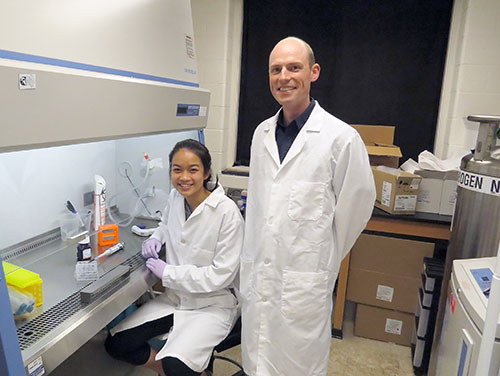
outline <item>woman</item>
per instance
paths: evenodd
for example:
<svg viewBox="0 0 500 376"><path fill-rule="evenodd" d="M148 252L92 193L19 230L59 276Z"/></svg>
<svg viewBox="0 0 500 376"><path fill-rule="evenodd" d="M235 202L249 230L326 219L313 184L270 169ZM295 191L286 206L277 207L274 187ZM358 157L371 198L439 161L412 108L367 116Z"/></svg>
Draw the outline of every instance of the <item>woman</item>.
<svg viewBox="0 0 500 376"><path fill-rule="evenodd" d="M235 289L243 238L243 220L235 203L225 195L222 187L218 185L213 191L209 190L211 158L207 148L199 142L192 140L185 140L177 143L169 155L171 179L174 188L170 194L168 207L158 227L150 238L143 244L142 255L147 259L146 265L162 282L166 292L144 305L114 328L106 341L106 349L112 357L137 365L144 365L161 375L176 376L200 375L208 366L213 349L230 333L238 314ZM168 334L168 340L158 353L145 342L155 336ZM163 243L166 248L166 262L157 256Z"/></svg>

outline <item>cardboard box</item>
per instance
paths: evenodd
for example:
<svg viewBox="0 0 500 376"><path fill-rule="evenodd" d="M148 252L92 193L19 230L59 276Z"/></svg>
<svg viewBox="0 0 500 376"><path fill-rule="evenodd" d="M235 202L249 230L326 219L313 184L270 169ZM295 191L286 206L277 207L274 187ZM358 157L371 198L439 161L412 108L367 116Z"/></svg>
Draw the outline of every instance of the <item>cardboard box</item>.
<svg viewBox="0 0 500 376"><path fill-rule="evenodd" d="M411 215L415 213L420 184L422 179L421 176L413 174L397 169L387 169L381 170L375 167L372 167L376 188L376 199L375 206L391 214L404 214Z"/></svg>
<svg viewBox="0 0 500 376"><path fill-rule="evenodd" d="M390 274L397 274L412 278L420 279L424 264L424 257L432 257L436 245L432 242L427 242L397 238L385 236L366 234L361 234L351 250L350 264L350 268L356 268Z"/></svg>
<svg viewBox="0 0 500 376"><path fill-rule="evenodd" d="M354 327L354 335L379 340L387 342L391 342L406 346L410 346L411 342L411 336L414 329L414 315L397 311L379 308L361 304L357 304L356 315Z"/></svg>
<svg viewBox="0 0 500 376"><path fill-rule="evenodd" d="M453 215L456 198L458 171L451 171L445 172L441 171L421 170L416 170L414 173L422 177L419 192L417 199L416 211L419 212L431 213L443 215Z"/></svg>
<svg viewBox="0 0 500 376"><path fill-rule="evenodd" d="M416 212L434 213L438 215L440 207L443 184L443 180L445 173L439 171L421 170L416 170L414 173L422 177L418 196L417 197Z"/></svg>
<svg viewBox="0 0 500 376"><path fill-rule="evenodd" d="M357 130L365 144L369 155L370 163L373 166L383 165L397 168L399 165L399 160L402 156L400 148L393 144L395 128L394 126L372 125L350 125Z"/></svg>
<svg viewBox="0 0 500 376"><path fill-rule="evenodd" d="M406 277L399 275L393 275L359 269L350 269L348 277L348 285L347 300L370 305L414 314L416 312L418 291L421 283L420 279Z"/></svg>
<svg viewBox="0 0 500 376"><path fill-rule="evenodd" d="M346 298L351 301L405 312L414 313L416 308L416 302L421 281L421 274L424 268L424 257L432 257L435 245L432 243L374 235L362 234L358 239L351 252Z"/></svg>
<svg viewBox="0 0 500 376"><path fill-rule="evenodd" d="M456 199L457 195L458 171L447 171L444 177L443 186L441 197L439 212L438 214L443 215L453 215L455 207Z"/></svg>

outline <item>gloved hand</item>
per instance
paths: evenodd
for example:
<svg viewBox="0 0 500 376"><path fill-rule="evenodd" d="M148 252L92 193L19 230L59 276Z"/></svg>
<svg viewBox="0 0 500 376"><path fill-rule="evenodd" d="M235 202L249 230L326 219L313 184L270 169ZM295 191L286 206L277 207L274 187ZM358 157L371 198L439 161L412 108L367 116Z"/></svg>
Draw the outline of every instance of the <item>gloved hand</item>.
<svg viewBox="0 0 500 376"><path fill-rule="evenodd" d="M163 272L166 266L166 262L158 258L148 258L146 261L146 265L149 270L159 278L162 279Z"/></svg>
<svg viewBox="0 0 500 376"><path fill-rule="evenodd" d="M158 254L160 251L162 245L160 241L158 239L154 238L150 238L143 243L142 252L141 252L143 257L147 259L151 258L158 259Z"/></svg>

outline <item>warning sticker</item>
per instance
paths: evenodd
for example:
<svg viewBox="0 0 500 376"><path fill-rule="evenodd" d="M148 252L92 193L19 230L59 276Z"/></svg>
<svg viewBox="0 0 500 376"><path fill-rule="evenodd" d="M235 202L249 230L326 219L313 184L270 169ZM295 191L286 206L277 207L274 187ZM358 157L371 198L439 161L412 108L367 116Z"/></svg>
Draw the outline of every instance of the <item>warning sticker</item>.
<svg viewBox="0 0 500 376"><path fill-rule="evenodd" d="M386 319L385 332L388 333L397 335L401 335L402 331L403 322L399 320L391 319Z"/></svg>
<svg viewBox="0 0 500 376"><path fill-rule="evenodd" d="M396 195L395 198L394 211L412 211L416 209L417 197L417 195Z"/></svg>
<svg viewBox="0 0 500 376"><path fill-rule="evenodd" d="M381 204L384 206L390 207L390 203L392 187L392 184L388 182L384 181L382 186L381 199Z"/></svg>
<svg viewBox="0 0 500 376"><path fill-rule="evenodd" d="M194 59L195 57L194 46L194 42L193 37L189 35L185 35L185 41L186 49L186 53L189 58Z"/></svg>
<svg viewBox="0 0 500 376"><path fill-rule="evenodd" d="M376 299L388 302L392 302L394 293L394 288L387 286L382 285L378 285L377 289L376 298Z"/></svg>
<svg viewBox="0 0 500 376"><path fill-rule="evenodd" d="M42 359L42 357L39 357L35 359L35 360L28 364L27 368L29 376L40 376L45 374L45 371Z"/></svg>

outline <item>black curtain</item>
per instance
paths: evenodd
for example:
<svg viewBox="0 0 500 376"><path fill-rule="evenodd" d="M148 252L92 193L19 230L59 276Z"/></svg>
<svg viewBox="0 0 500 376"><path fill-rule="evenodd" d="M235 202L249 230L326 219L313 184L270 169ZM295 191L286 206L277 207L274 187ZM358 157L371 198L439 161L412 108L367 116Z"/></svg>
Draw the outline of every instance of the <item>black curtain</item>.
<svg viewBox="0 0 500 376"><path fill-rule="evenodd" d="M330 113L350 124L396 125L395 144L401 147L403 155L402 162L410 157L415 159L422 150L433 150L437 118L450 25L453 0L319 0L315 1L283 0L245 0L244 5L244 15L237 153L237 164L248 164L251 140L254 130L259 123L272 115L280 108L270 93L268 83L268 59L270 51L278 41L287 36L297 36L307 41L315 51L316 61L322 66L319 80L312 84L311 95Z"/></svg>

